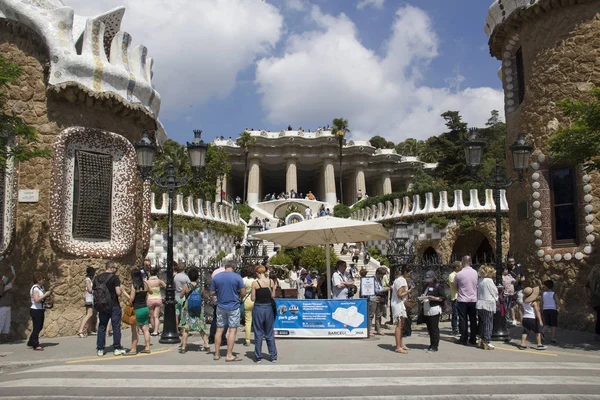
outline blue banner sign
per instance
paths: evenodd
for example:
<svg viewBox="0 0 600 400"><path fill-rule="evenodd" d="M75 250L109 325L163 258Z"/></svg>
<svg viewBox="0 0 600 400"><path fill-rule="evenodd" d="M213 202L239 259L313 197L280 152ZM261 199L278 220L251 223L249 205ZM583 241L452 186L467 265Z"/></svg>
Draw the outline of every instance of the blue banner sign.
<svg viewBox="0 0 600 400"><path fill-rule="evenodd" d="M274 328L276 337L325 338L368 338L367 323L367 299L331 300L303 300L276 298L277 314Z"/></svg>

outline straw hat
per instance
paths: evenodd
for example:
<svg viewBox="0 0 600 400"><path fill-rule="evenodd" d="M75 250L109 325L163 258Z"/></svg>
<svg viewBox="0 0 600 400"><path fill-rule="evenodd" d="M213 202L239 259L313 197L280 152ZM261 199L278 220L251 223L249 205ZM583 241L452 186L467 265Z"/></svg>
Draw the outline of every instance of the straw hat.
<svg viewBox="0 0 600 400"><path fill-rule="evenodd" d="M535 288L528 287L523 290L524 299L523 301L528 303L533 301L537 299L539 295L539 287L533 287Z"/></svg>

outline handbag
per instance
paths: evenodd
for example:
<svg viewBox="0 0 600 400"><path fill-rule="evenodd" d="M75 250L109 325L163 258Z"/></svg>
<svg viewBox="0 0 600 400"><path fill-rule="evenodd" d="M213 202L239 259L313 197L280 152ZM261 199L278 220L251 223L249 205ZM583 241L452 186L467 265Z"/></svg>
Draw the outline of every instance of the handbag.
<svg viewBox="0 0 600 400"><path fill-rule="evenodd" d="M277 308L276 304L275 299L271 297L271 305L273 312L274 319L278 318L277 317Z"/></svg>
<svg viewBox="0 0 600 400"><path fill-rule="evenodd" d="M137 323L135 311L134 307L129 304L124 307L122 314L122 322L129 325L136 325Z"/></svg>

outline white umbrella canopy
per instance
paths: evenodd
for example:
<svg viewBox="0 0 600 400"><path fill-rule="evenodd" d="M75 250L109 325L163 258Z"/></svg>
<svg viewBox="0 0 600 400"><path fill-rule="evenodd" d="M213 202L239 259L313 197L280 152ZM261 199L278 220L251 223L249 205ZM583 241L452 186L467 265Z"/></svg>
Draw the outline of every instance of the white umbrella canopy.
<svg viewBox="0 0 600 400"><path fill-rule="evenodd" d="M330 262L329 245L339 243L376 240L389 240L389 233L381 224L374 222L367 222L326 216L304 221L270 230L257 233L253 236L277 243L283 246L292 247L319 245L326 245L326 261L328 284L330 285L331 279ZM328 289L328 298L330 298L330 292Z"/></svg>

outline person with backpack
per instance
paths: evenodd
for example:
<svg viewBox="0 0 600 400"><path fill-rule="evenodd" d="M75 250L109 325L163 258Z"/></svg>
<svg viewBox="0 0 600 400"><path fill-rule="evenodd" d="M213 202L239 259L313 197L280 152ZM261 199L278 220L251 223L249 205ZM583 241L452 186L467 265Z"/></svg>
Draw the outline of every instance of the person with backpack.
<svg viewBox="0 0 600 400"><path fill-rule="evenodd" d="M430 346L426 351L429 353L438 351L440 339L439 323L442 310L442 305L446 297L443 289L435 276L434 271L430 270L426 272L424 280L426 284L423 294L420 298L422 302L424 310L424 316L427 328L430 338Z"/></svg>
<svg viewBox="0 0 600 400"><path fill-rule="evenodd" d="M600 341L600 264L596 264L592 269L587 282L585 286L586 294L587 294L590 307L595 311L596 315L595 333L597 341Z"/></svg>
<svg viewBox="0 0 600 400"><path fill-rule="evenodd" d="M121 346L121 325L122 311L119 302L119 298L122 294L120 278L116 275L119 266L113 261L108 261L105 266L105 271L95 277L93 285L94 307L98 313L99 324L96 347L98 357L104 356L105 350L106 332L108 323L110 320L113 330L113 355L118 356L127 353Z"/></svg>
<svg viewBox="0 0 600 400"><path fill-rule="evenodd" d="M180 351L181 354L185 354L187 350L187 341L189 332L199 332L203 341L203 346L200 347L200 351L209 351L210 347L208 341L207 330L204 318L203 305L203 289L199 282L199 272L197 268L193 268L188 271L188 275L190 282L183 287L180 295L183 300L183 306L181 311L181 315L179 327L182 331L182 341Z"/></svg>
<svg viewBox="0 0 600 400"><path fill-rule="evenodd" d="M145 342L145 348L140 353L149 354L151 341L149 329L149 309L147 305L147 300L149 289L148 283L144 280L141 270L136 268L132 270L131 277L132 283L130 295L125 290L123 293L135 310L135 316L136 326L132 325L131 326L132 341L131 350L123 355L137 355L138 334L137 327L142 330Z"/></svg>

